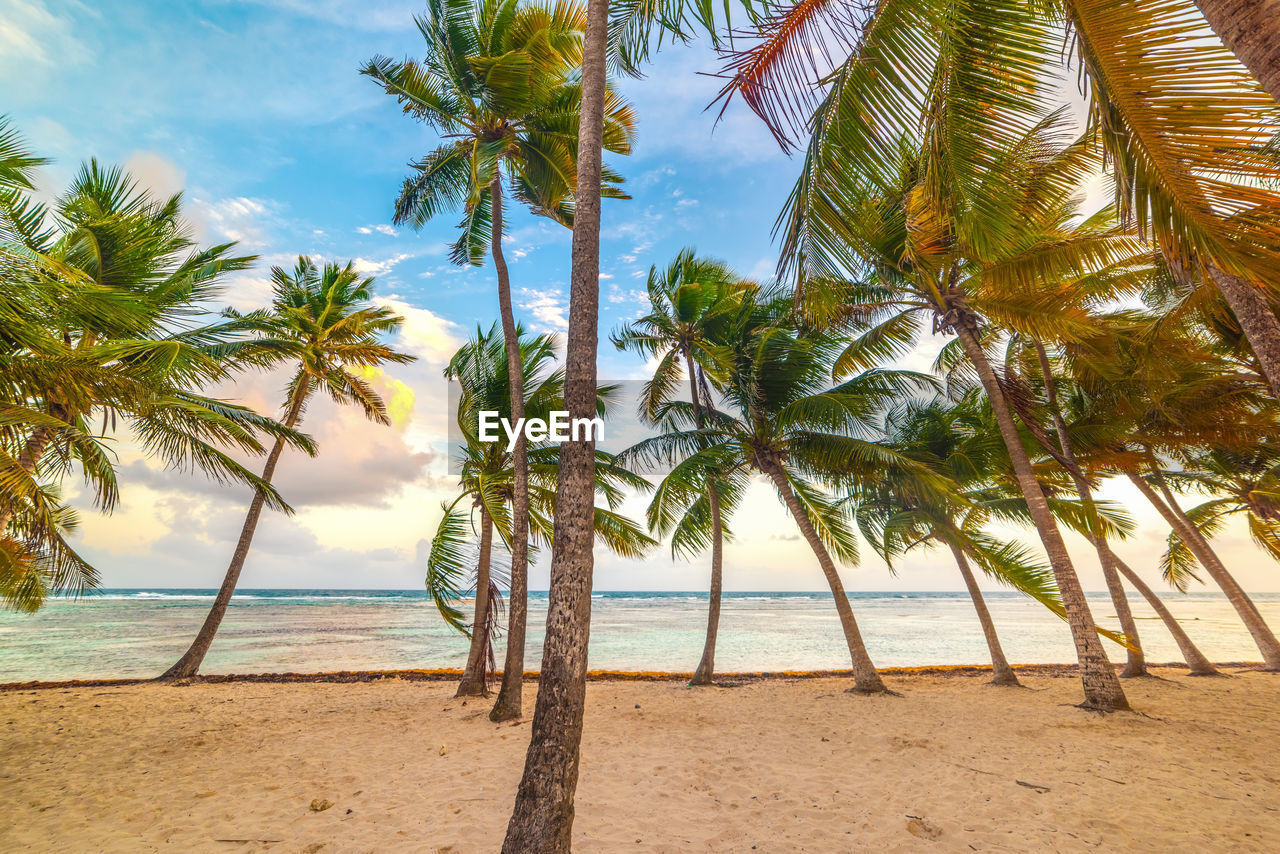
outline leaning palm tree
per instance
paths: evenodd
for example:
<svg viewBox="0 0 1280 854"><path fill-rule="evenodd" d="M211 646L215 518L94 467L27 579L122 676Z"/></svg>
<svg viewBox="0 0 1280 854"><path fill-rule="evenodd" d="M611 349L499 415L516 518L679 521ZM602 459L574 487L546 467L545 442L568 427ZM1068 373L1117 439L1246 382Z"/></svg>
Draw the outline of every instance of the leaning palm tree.
<svg viewBox="0 0 1280 854"><path fill-rule="evenodd" d="M652 423L663 405L677 392L681 371L686 375L696 429L706 427L703 409L712 406L711 389L723 372L724 347L716 341L724 339L728 327L740 313L742 298L750 298L754 285L744 282L724 262L698 257L692 248L686 248L661 272L651 267L646 286L651 310L610 337L617 348L658 360L653 376L645 385L640 405L642 418ZM673 553L695 553L708 542L712 552L708 619L703 652L690 684L709 685L712 681L721 602L724 534L720 491L731 486L720 483L713 469L690 466L668 473L649 508L651 527L661 534L675 533L672 543Z"/></svg>
<svg viewBox="0 0 1280 854"><path fill-rule="evenodd" d="M456 696L487 695L487 675L493 664L492 645L498 629L496 609L500 604L500 588L492 569L495 529L506 548L511 549L514 455L505 440L485 441L480 434L480 413L489 412L510 419L504 339L492 327L487 334L478 329L475 337L460 349L446 368L446 377L459 383L455 464L459 465L460 495L441 506L444 512L431 545L427 566L427 588L446 622L470 638L470 653ZM615 510L626 489L641 490L649 488L647 481L617 465L607 453L597 452L597 489L608 505L595 509L595 529L598 542L620 556L637 558L656 543L632 521ZM555 346L554 336L525 337L521 329L522 376L526 385L525 410L529 418L545 418L562 407L563 371L552 368ZM530 521L535 542L548 543L554 514L557 447L542 441L530 448ZM466 507L468 500L480 516L474 574L468 572ZM469 625L455 603L469 592L475 596L475 613ZM614 387L603 387L598 401L602 417Z"/></svg>
<svg viewBox="0 0 1280 854"><path fill-rule="evenodd" d="M232 255L233 244L199 248L183 222L181 196L155 200L123 171L89 162L77 173L66 193L51 206L40 205L19 184L0 193L0 236L3 240L3 312L10 315L0 349L0 531L5 541L5 591L22 589L22 596L5 600L28 610L38 606L48 591L78 592L97 583L93 568L74 553L61 534L72 516L56 497L58 485L73 466L80 469L99 508L110 511L119 495L111 442L117 422L128 427L143 451L175 468L199 470L219 481L250 483L267 502L286 510L273 488L225 451L230 447L247 454L263 454L263 434L309 448L309 441L244 407L208 397L200 389L230 378L236 370L270 359L269 349L245 338L249 327L236 318L200 324L194 319L214 312L212 303L226 274L246 268L253 258Z"/></svg>
<svg viewBox="0 0 1280 854"><path fill-rule="evenodd" d="M1059 612L1063 610L1050 572L1018 544L999 540L984 529L992 518L1001 516L998 508L1009 505L998 470L1003 447L976 410L980 401L971 393L954 405L943 399L907 402L892 409L885 425L886 441L899 453L928 467L953 485L953 495L941 494L929 484L919 488L915 471L889 466L880 478L861 481L854 485L855 517L865 539L893 571L893 561L917 549L939 544L951 551L979 619L992 662L994 685L1019 685L1018 679L1006 658L970 562L976 563L988 576L1021 591Z"/></svg>
<svg viewBox="0 0 1280 854"><path fill-rule="evenodd" d="M1271 438L1253 446L1238 448L1214 447L1183 461L1180 471L1164 473L1165 479L1183 490L1209 495L1208 500L1184 511L1187 517L1204 536L1213 537L1233 517L1243 516L1253 542L1273 559L1280 560L1280 454ZM1193 557L1177 531L1170 531L1168 563L1175 561L1190 563Z"/></svg>
<svg viewBox="0 0 1280 854"><path fill-rule="evenodd" d="M508 268L503 251L504 199L508 191L534 212L572 227L583 88L575 73L581 63L585 10L575 3L522 4L517 0L430 0L425 17L415 19L427 45L421 62L375 57L361 71L378 82L403 105L404 111L438 131L446 142L413 165L414 174L406 180L395 206L395 221L419 228L442 212L460 207L465 211L451 258L456 264L480 264L486 250L492 255L508 358L512 419L522 418L519 346ZM529 490L526 440L520 436L515 451L511 618L504 682L491 716L496 721L520 717L527 596ZM605 92L603 144L608 151L627 155L634 132L634 114L616 92ZM628 198L617 186L623 179L606 168L602 193L612 198Z"/></svg>
<svg viewBox="0 0 1280 854"><path fill-rule="evenodd" d="M362 373L385 363L404 364L417 357L398 352L379 338L399 329L404 319L383 307L372 304L374 278L361 276L350 261L344 267L332 262L320 268L308 257L300 257L293 271L272 267L273 298L270 308L247 316L231 315L257 327L265 339L261 344L296 365L286 389L283 423L290 430L297 427L314 392L323 391L337 404L356 404L370 420L380 424L390 424L383 401ZM231 600L248 554L266 500L259 492L253 498L228 568L207 618L186 653L161 676L162 680L196 676ZM261 480L270 484L284 449L284 439L277 439L266 459Z"/></svg>
<svg viewBox="0 0 1280 854"><path fill-rule="evenodd" d="M704 409L706 427L697 429L690 404L675 400L662 407L665 432L636 444L621 456L666 463L694 460L715 470L725 481L743 471L763 474L773 485L819 563L833 595L850 656L856 693L883 693L887 690L867 652L835 562L851 563L857 560L856 534L843 502L823 485L849 478L870 477L880 468L891 463L916 468L922 483L942 484L917 465L868 437L875 434L878 416L897 396L931 387L929 377L898 371L867 371L831 389L827 385L832 359L838 350L837 339L822 333L802 333L791 323L790 298L767 294L761 302L746 302L733 334L726 340L729 367L722 394L730 409Z"/></svg>
<svg viewBox="0 0 1280 854"><path fill-rule="evenodd" d="M1021 421L1032 432L1043 451L1062 466L1070 476L1076 491L1094 523L1080 532L1094 545L1113 606L1126 639L1127 661L1121 676L1129 678L1147 675L1145 656L1134 619L1121 578L1120 562L1109 547L1097 513L1098 506L1093 497L1093 487L1079 464L1058 391L1059 381L1052 366L1047 348L1041 341L1013 335L1006 350L1004 380L1011 390L1010 399ZM1038 384L1043 390L1043 402L1038 401L1032 386ZM1034 368L1026 366L1028 353ZM1046 430L1043 423L1047 421L1051 426Z"/></svg>
<svg viewBox="0 0 1280 854"><path fill-rule="evenodd" d="M1097 464L1102 470L1124 475L1162 516L1229 600L1250 633L1269 669L1280 669L1280 642L1251 598L1182 509L1168 485L1166 460L1183 458L1207 447L1248 447L1276 434L1275 405L1265 386L1233 362L1212 352L1195 330L1180 329L1162 318L1142 317L1110 321L1104 333L1071 345L1074 381L1088 393L1090 408L1119 434L1111 436ZM1167 579L1184 590L1189 566L1176 560L1163 566Z"/></svg>
<svg viewBox="0 0 1280 854"><path fill-rule="evenodd" d="M1007 394L987 351L1006 329L1037 339L1062 340L1089 334L1097 325L1091 309L1100 302L1137 287L1151 254L1105 210L1081 221L1076 212L1075 187L1098 160L1085 140L1064 146L1060 118L1013 115L1002 130L1020 135L981 164L956 159L944 136L952 128L943 122L922 145L903 137L894 147L896 164L889 173L868 162L858 187L840 196L815 199L807 189L808 175L792 198L785 251L803 273L797 300L825 308L835 287L814 285L848 275L862 279L846 290L840 312L867 326L840 357L837 368L842 373L906 351L919 338L921 314L932 316L932 331L956 336L960 353L977 377L991 405L1019 485L1053 569L1075 641L1087 706L1102 709L1127 709L1123 692L1097 635L1080 582L1022 440Z"/></svg>
<svg viewBox="0 0 1280 854"><path fill-rule="evenodd" d="M1062 520L1088 540L1098 554L1108 588L1126 639L1127 661L1123 676L1138 676L1147 674L1145 659L1133 616L1121 581L1121 577L1138 591L1157 614L1181 651L1192 676L1219 675L1217 669L1199 649L1159 597L1133 569L1111 549L1108 531L1102 526L1093 492L1097 476L1095 455L1107 460L1107 453L1095 454L1096 449L1127 433L1128 425L1116 418L1114 412L1100 411L1090 407L1087 394L1079 386L1069 385L1064 399L1059 390L1062 381L1056 378L1045 348L1037 342L1034 347L1041 372L1054 439L1050 440L1042 429L1032 429L1035 439L1049 456L1069 474L1085 511L1085 518L1074 521L1067 519ZM1020 417L1033 426L1038 419L1025 413L1029 407L1024 405Z"/></svg>

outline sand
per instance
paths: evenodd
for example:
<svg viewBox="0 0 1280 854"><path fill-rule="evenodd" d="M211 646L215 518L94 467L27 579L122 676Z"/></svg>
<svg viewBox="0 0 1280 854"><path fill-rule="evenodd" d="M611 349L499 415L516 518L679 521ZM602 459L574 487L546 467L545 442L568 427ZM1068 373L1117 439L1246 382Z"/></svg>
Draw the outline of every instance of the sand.
<svg viewBox="0 0 1280 854"><path fill-rule="evenodd" d="M735 687L690 689L677 682L595 682L590 684L575 828L575 851L656 851L1280 851L1280 676L1245 672L1228 679L1189 679L1172 670L1124 685L1139 712L1102 716L1075 708L1080 688L1073 677L1024 676L1030 690L989 687L980 677L921 675L890 678L901 697L861 697L845 693L847 679L749 680ZM78 851L485 852L499 847L528 740L528 723L491 725L485 703L455 701L450 683L391 681L362 684L203 684L180 687L145 685L0 691L0 850Z"/></svg>

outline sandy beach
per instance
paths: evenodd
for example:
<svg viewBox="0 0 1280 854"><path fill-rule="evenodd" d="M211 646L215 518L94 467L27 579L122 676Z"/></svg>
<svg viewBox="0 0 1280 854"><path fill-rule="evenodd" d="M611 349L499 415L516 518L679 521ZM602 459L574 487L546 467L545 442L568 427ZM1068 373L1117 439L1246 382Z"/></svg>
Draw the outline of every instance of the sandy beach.
<svg viewBox="0 0 1280 854"><path fill-rule="evenodd" d="M862 697L844 693L848 681L834 678L743 680L737 686L694 690L678 682L595 681L590 684L574 838L577 851L847 851L870 850L1005 851L1274 851L1280 849L1280 774L1273 761L1280 747L1280 676L1242 671L1230 679L1188 679L1171 668L1125 686L1138 712L1102 716L1077 709L1079 682L1067 676L1022 675L1028 690L994 688L975 675L900 675L889 677L900 697ZM97 851L477 852L498 850L529 737L527 723L494 726L486 718L488 704L454 700L452 683L391 680L367 683L136 685L0 691L0 850Z"/></svg>

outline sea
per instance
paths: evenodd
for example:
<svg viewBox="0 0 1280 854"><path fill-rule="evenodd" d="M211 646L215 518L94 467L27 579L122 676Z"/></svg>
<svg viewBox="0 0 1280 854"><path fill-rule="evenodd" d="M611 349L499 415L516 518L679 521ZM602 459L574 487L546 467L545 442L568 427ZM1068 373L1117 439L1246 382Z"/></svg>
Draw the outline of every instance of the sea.
<svg viewBox="0 0 1280 854"><path fill-rule="evenodd" d="M269 673L462 667L467 651L466 639L443 622L426 592L390 590L244 590L236 594L202 670L206 673ZM76 599L54 599L35 615L0 610L0 683L156 676L181 656L203 620L215 591L194 589L104 589ZM848 668L849 660L832 598L827 592L725 592L715 661L719 672ZM596 670L689 672L697 665L703 647L707 601L705 592L594 592L588 664ZM859 626L876 665L883 667L988 663L986 648L970 599L960 592L865 592L849 594ZM993 592L987 600L1008 659L1015 663L1068 663L1076 660L1066 623L1017 593ZM1256 661L1259 653L1228 603L1221 595L1166 593L1165 600L1196 643L1214 661ZM1143 601L1131 601L1149 661L1179 661L1176 645ZM540 660L548 594L534 591L530 597L527 667L536 670ZM1104 592L1088 594L1095 621L1116 628L1115 612ZM1257 594L1255 600L1270 624L1280 630L1280 593ZM1123 649L1107 642L1113 661L1123 658Z"/></svg>

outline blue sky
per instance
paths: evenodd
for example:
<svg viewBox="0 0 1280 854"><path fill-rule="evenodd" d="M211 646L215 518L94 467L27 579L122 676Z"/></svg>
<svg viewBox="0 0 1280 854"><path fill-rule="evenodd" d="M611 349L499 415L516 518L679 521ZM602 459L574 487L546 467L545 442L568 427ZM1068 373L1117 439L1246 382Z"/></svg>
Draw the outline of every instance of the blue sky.
<svg viewBox="0 0 1280 854"><path fill-rule="evenodd" d="M399 414L392 429L378 429L353 414L318 404L305 425L322 443L318 460L285 459L278 482L299 513L265 520L242 585L249 587L419 587L422 550L439 517L439 502L452 495L442 452L446 404L439 368L476 323L488 326L498 314L490 269L452 267L446 258L456 219L445 216L418 233L390 226L392 203L409 162L435 145L433 133L402 115L391 98L355 70L374 54L417 55L421 39L410 21L417 2L340 0L114 0L108 5L62 0L0 0L0 105L40 152L56 160L41 176L41 193L54 195L85 157L123 164L158 194L184 190L191 226L206 243L234 240L263 259L258 269L231 282L225 301L245 308L263 303L270 264L289 264L298 253L339 260L351 259L378 279L378 292L409 321L399 343L422 358L415 366L392 370L382 383ZM636 151L612 164L627 177L631 201L606 201L602 239L601 330L604 334L638 313L645 272L688 244L730 262L746 275L768 277L776 256L770 232L799 166L781 154L760 121L736 103L715 126L718 60L706 45L663 49L645 79L619 81L639 116ZM110 519L86 512L81 543L111 585L216 586L245 507L243 493L156 468L122 442L119 451L125 475L123 507ZM821 589L823 578L774 497L762 484L737 519L738 541L728 550L726 586L732 589ZM518 313L528 328L561 332L567 317L568 231L547 220L515 211L507 243ZM674 563L664 552L641 564L600 556L596 585L602 589L704 588L706 562ZM896 579L872 558L843 573L850 589L960 589L959 578L939 554L907 561ZM278 377L250 377L223 392L270 411L277 405ZM1121 549L1141 565L1150 563L1166 530L1143 512L1143 533ZM1233 537L1223 551L1238 558L1243 580L1268 578L1271 570L1242 537ZM601 379L638 378L644 366L604 345L599 356ZM1139 504L1121 483L1109 492L1134 507ZM534 571L531 587L545 587L545 562ZM1100 588L1098 573L1084 568L1085 587ZM1073 547L1083 568L1091 563L1079 541ZM925 367L930 344L912 366Z"/></svg>

